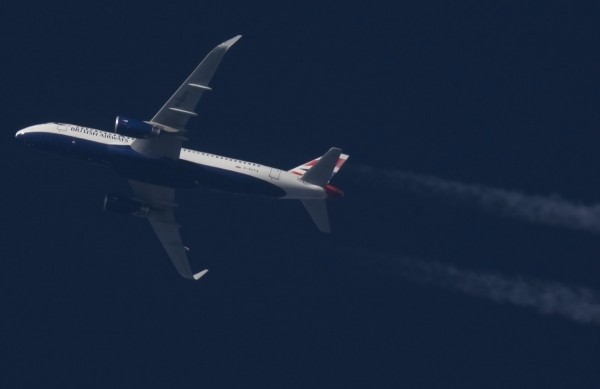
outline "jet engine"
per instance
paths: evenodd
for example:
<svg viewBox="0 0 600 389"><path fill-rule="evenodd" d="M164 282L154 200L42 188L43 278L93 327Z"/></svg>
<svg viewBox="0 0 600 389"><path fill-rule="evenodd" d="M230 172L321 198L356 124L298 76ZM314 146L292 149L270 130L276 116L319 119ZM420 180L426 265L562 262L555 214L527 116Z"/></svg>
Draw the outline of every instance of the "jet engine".
<svg viewBox="0 0 600 389"><path fill-rule="evenodd" d="M150 206L136 200L126 197L119 196L114 194L108 194L105 196L103 208L106 211L114 212L115 213L126 214L139 217L148 217L151 211Z"/></svg>
<svg viewBox="0 0 600 389"><path fill-rule="evenodd" d="M126 136L137 138L149 138L158 137L162 129L142 121L119 116L117 116L115 124L115 133Z"/></svg>

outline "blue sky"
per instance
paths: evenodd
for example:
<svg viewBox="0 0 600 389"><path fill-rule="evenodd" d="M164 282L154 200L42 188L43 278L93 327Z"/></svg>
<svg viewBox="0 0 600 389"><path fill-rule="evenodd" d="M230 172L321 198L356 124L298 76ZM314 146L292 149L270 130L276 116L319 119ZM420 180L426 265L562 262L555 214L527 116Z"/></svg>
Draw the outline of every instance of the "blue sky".
<svg viewBox="0 0 600 389"><path fill-rule="evenodd" d="M1 144L4 175L2 305L2 387L74 386L223 387L494 387L596 388L600 383L598 321L582 322L565 313L577 302L598 310L600 261L597 232L517 217L462 197L391 181L392 174L412 174L584 207L590 219L600 194L598 46L597 3L497 2L459 2L428 1L380 5L347 3L316 5L175 2L104 4L65 3L9 6L2 16L4 130ZM200 193L179 192L181 224L195 264L212 270L199 284L178 277L146 222L102 213L103 194L128 191L125 181L113 172L22 148L13 139L16 130L39 122L62 121L110 131L116 115L150 119L213 46L238 34L244 36L228 53L212 82L213 92L202 99L188 147L290 169L336 145L352 156L335 180L347 197L329 204L334 234L325 237L317 231L299 203ZM561 309L545 311L533 303L559 292Z"/></svg>

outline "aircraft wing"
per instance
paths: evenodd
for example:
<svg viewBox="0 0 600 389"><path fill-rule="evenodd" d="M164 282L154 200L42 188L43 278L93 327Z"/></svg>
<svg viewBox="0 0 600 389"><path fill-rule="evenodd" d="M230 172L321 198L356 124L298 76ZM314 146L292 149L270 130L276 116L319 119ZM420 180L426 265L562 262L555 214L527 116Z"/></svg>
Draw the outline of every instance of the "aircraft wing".
<svg viewBox="0 0 600 389"><path fill-rule="evenodd" d="M195 111L197 105L204 92L211 90L209 84L214 74L227 50L241 38L241 34L220 44L211 51L164 105L152 119L150 122L169 127L175 130L184 131L188 121L192 117L198 115Z"/></svg>
<svg viewBox="0 0 600 389"><path fill-rule="evenodd" d="M174 215L173 208L177 206L174 201L175 191L173 188L129 180L130 185L134 191L136 199L146 204L150 205L151 209L148 219L151 225L168 255L173 263L179 274L185 278L197 280L201 278L209 270L204 270L194 274L191 269L186 253L188 250L183 244L179 231L180 226L176 223Z"/></svg>
<svg viewBox="0 0 600 389"><path fill-rule="evenodd" d="M211 90L209 84L214 74L227 50L240 39L241 34L216 46L204 59L164 105L148 123L155 125L163 131L160 137L149 139L136 139L132 145L135 150L147 154L174 159L179 159L182 142L186 139L183 135L186 126L190 118L198 114L194 111L203 93Z"/></svg>

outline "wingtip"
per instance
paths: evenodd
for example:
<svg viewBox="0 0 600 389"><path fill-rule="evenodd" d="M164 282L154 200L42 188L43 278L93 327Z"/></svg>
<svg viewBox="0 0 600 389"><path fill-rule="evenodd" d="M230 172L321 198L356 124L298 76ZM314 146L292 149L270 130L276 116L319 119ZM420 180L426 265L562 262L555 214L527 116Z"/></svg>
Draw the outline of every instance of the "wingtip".
<svg viewBox="0 0 600 389"><path fill-rule="evenodd" d="M236 43L242 36L243 35L238 35L220 44L219 46L223 47L227 49L228 49Z"/></svg>
<svg viewBox="0 0 600 389"><path fill-rule="evenodd" d="M194 280L196 280L196 281L203 277L208 271L208 269L206 269L193 275Z"/></svg>

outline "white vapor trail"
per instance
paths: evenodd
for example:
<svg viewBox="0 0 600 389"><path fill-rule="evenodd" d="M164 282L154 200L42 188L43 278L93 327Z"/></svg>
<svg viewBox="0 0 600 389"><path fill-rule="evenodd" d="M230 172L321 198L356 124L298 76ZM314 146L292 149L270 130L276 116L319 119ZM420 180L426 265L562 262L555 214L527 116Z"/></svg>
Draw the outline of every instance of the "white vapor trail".
<svg viewBox="0 0 600 389"><path fill-rule="evenodd" d="M360 175L361 180L371 180L374 184L391 187L391 189L438 195L474 204L487 211L533 222L559 226L596 233L600 233L600 205L594 205L588 206L576 204L554 196L550 197L528 195L518 192L479 185L446 180L436 177L416 174L395 170L387 170L363 166L358 166L357 171Z"/></svg>
<svg viewBox="0 0 600 389"><path fill-rule="evenodd" d="M579 323L600 324L600 297L598 292L592 289L583 287L574 287L556 282L528 279L521 277L506 277L501 275L463 270L451 265L406 258L396 258L366 253L364 259L372 264L373 260L386 263L389 267L387 271L406 279L424 284L428 284L491 300L500 303L509 303L514 305L533 308L541 314L550 315L559 315Z"/></svg>

